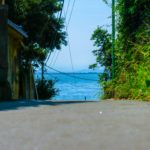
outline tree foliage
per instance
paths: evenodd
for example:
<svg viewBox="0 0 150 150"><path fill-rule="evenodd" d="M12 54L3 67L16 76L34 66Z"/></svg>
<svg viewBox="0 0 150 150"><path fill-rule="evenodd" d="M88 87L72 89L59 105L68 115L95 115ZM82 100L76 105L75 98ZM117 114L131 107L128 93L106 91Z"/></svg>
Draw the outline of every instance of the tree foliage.
<svg viewBox="0 0 150 150"><path fill-rule="evenodd" d="M19 25L21 25L23 29L27 32L29 37L27 41L28 46L29 45L37 43L42 50L44 48L50 51L53 51L53 49L60 49L62 44L66 45L67 43L65 39L66 37L66 32L63 31L64 26L64 22L63 19L58 19L56 14L57 14L61 11L62 5L56 0L6 0L7 5L8 3L9 9L9 18L13 21Z"/></svg>
<svg viewBox="0 0 150 150"><path fill-rule="evenodd" d="M104 93L104 98L108 98L131 99L135 99L150 100L150 29L150 9L149 0L117 0L116 12L117 16L117 33L115 53L115 79L106 81L103 85ZM102 39L99 36L99 41L97 40L100 45ZM101 57L106 57L106 53L105 56L101 55ZM106 64L103 65L107 68ZM110 51L108 48L106 51ZM101 47L98 45L100 49Z"/></svg>
<svg viewBox="0 0 150 150"><path fill-rule="evenodd" d="M118 23L118 40L117 38L118 45L116 48L116 55L120 56L116 58L116 78L114 92L114 97L121 98L142 99L146 100L150 100L150 88L148 84L147 83L150 79L150 29L149 31L150 25L150 9L149 0L132 0L126 1L122 0L118 0L117 9L119 18Z"/></svg>
<svg viewBox="0 0 150 150"><path fill-rule="evenodd" d="M22 43L20 71L24 72L30 69L31 65L36 66L36 67L40 65L44 68L44 62L49 52L53 52L54 48L55 49L61 50L61 45L65 45L67 44L66 39L66 33L64 30L64 21L62 18L58 17L58 13L60 17L60 13L62 9L62 4L60 1L56 0L6 0L6 3L9 7L9 19L10 19L16 23L16 24L21 26L26 33L27 31L28 37L26 41L25 40L25 45ZM54 87L54 82L50 80L43 79L44 69L42 69L42 79L37 81L37 86L39 97L39 98L44 99L49 99L54 96L57 92L57 91Z"/></svg>
<svg viewBox="0 0 150 150"><path fill-rule="evenodd" d="M45 80L47 79L42 80L38 79L36 85L37 83L37 87L38 95L39 99L44 100L48 100L52 98L53 97L58 94L58 90L54 88L54 86L55 82L52 80Z"/></svg>
<svg viewBox="0 0 150 150"><path fill-rule="evenodd" d="M110 69L111 63L111 35L106 31L108 30L105 30L100 27L98 27L94 32L91 39L92 40L94 41L94 46L98 48L99 49L93 50L93 54L97 57L96 61L97 63Z"/></svg>
<svg viewBox="0 0 150 150"><path fill-rule="evenodd" d="M93 69L99 66L101 66L105 67L104 73L100 75L103 80L108 80L111 76L111 63L112 65L111 56L111 49L112 45L111 40L111 35L108 33L109 32L101 27L97 27L97 28L94 32L91 38L91 40L95 41L94 42L94 46L98 49L93 50L94 57L95 55L96 57L96 63L92 65L89 66L90 69Z"/></svg>

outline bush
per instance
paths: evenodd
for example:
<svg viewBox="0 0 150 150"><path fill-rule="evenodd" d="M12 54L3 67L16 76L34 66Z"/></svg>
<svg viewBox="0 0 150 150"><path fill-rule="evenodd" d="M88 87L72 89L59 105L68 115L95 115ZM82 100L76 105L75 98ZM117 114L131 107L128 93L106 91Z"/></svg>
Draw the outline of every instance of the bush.
<svg viewBox="0 0 150 150"><path fill-rule="evenodd" d="M37 82L37 90L39 99L45 100L49 99L53 99L51 98L58 94L58 89L54 88L55 81L51 80L42 79L44 80L38 79Z"/></svg>

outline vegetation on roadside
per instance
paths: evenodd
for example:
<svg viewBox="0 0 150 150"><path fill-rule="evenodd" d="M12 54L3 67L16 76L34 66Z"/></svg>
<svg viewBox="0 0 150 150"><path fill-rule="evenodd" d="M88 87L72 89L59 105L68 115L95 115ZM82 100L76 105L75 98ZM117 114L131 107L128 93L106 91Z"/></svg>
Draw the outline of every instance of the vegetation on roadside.
<svg viewBox="0 0 150 150"><path fill-rule="evenodd" d="M44 80L38 79L36 83L37 85L38 98L43 100L47 100L50 99L58 94L59 90L58 92L58 89L55 89L54 86L55 82L53 80L49 80L43 79Z"/></svg>
<svg viewBox="0 0 150 150"><path fill-rule="evenodd" d="M131 99L146 100L150 100L150 9L149 0L131 0L127 1L123 0L117 0L116 10L117 18L117 32L115 50L115 77L116 78L112 79L111 74L112 74L111 67L111 58L112 58L110 45L111 40L107 41L107 31L99 27L95 30L92 36L92 40L94 40L94 44L98 49L97 51L93 51L96 57L96 63L105 67L105 71L100 77L103 87L104 93L103 98L105 99L109 98L122 99ZM105 32L105 38L102 38ZM94 68L98 65L93 65Z"/></svg>

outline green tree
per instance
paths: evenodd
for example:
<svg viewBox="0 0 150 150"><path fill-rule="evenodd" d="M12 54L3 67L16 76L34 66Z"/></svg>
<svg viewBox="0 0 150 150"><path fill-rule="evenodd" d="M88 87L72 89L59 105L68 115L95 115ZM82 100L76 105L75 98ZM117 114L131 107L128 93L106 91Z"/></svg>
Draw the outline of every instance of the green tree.
<svg viewBox="0 0 150 150"><path fill-rule="evenodd" d="M132 0L126 1L122 0L118 0L117 2L118 22L118 45L117 49L118 53L117 64L117 69L115 89L115 97L120 98L142 99L146 100L150 100L150 89L147 83L150 79L150 75L149 77L150 71L150 56L150 33L149 29L150 25L150 9L149 0Z"/></svg>
<svg viewBox="0 0 150 150"><path fill-rule="evenodd" d="M96 63L92 65L89 66L90 69L93 69L97 67L101 66L105 67L104 73L102 74L101 78L105 80L108 80L111 76L111 67L112 63L111 54L111 49L112 45L111 40L111 35L108 33L109 32L101 27L98 27L94 32L91 38L91 40L95 41L94 42L94 46L98 49L93 50L94 57L95 55L96 57Z"/></svg>
<svg viewBox="0 0 150 150"><path fill-rule="evenodd" d="M22 45L23 51L21 51L22 53L22 63L21 68L24 72L28 69L31 64L35 66L37 66L41 65L42 71L42 77L41 82L38 82L38 88L46 92L46 87L47 89L47 93L50 92L52 97L53 96L55 92L54 88L52 88L54 84L52 81L46 80L44 78L44 62L48 54L48 53L53 52L54 48L55 49L61 50L61 45L65 45L67 44L66 39L66 33L64 30L64 21L63 19L59 17L58 19L58 15L61 11L63 6L61 2L57 0L6 0L6 4L8 4L9 8L9 18L13 21L19 25L21 25L23 29L27 32L28 36L28 38L25 43L25 45ZM46 94L48 95L47 96L43 98L49 98L49 94ZM41 87L41 83L43 84ZM41 95L40 92L39 95Z"/></svg>
<svg viewBox="0 0 150 150"><path fill-rule="evenodd" d="M149 31L150 25L150 9L149 0L116 0L117 5L115 9L117 16L117 33L115 51L115 77L113 80L110 78L105 82L103 82L104 98L134 99L150 100L150 29ZM100 60L99 63L106 68L109 68L107 63L104 63L105 58L109 55L106 53L98 53L97 60ZM102 38L97 36L97 43L100 45L103 40ZM112 73L111 68L109 70L111 75ZM104 0L106 4L109 1Z"/></svg>
<svg viewBox="0 0 150 150"><path fill-rule="evenodd" d="M60 49L62 44L65 45L67 44L66 39L65 41L66 36L66 32L63 31L64 25L64 20L60 18L58 19L56 14L57 14L61 11L62 7L62 5L56 0L6 0L7 5L8 3L9 9L9 18L16 23L22 26L24 30L28 33L29 38L28 38L27 42L29 45L37 43L39 47L44 48L50 51L53 51L56 47L56 49Z"/></svg>
<svg viewBox="0 0 150 150"><path fill-rule="evenodd" d="M44 80L46 79L42 80L38 79L36 85L37 83L37 88L39 99L43 100L47 100L52 98L53 97L58 94L59 91L56 89L54 87L55 82L52 80Z"/></svg>

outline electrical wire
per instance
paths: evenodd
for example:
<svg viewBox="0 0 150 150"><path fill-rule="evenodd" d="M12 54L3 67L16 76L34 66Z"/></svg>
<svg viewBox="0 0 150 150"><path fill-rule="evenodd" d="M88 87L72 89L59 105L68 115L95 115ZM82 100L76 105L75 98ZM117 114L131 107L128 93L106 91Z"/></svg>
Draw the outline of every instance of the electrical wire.
<svg viewBox="0 0 150 150"><path fill-rule="evenodd" d="M68 36L68 44L69 52L70 60L73 73L74 71L73 58L72 57L71 48L70 44L69 35ZM68 31L69 24L71 20L74 8L75 4L76 1L74 0L73 3L71 10L71 12L69 18L68 23L66 23L66 32L68 32L67 29ZM66 16L67 18L67 13L69 9L70 4L70 0L69 0L67 8Z"/></svg>
<svg viewBox="0 0 150 150"><path fill-rule="evenodd" d="M87 87L86 85L78 85L76 84L77 82L76 83L69 84L69 86L73 87L73 88L84 88L85 89L85 88L92 89L93 90L94 89L94 90L99 90L100 89L100 87L98 88L89 87L89 86ZM53 73L45 73L45 75L51 76L53 80L56 81L56 83L60 81L59 78L57 78L57 75L56 76ZM62 75L66 76L66 75L63 74ZM57 72L56 74L58 74ZM67 76L68 76L68 75ZM69 76L70 77L70 76ZM72 78L72 77L71 77Z"/></svg>
<svg viewBox="0 0 150 150"><path fill-rule="evenodd" d="M73 59L72 58L71 49L69 41L69 35L68 37L68 41L69 53L71 65L72 71L74 71ZM53 54L52 60L50 64L51 67L52 63L54 66L56 62L58 57L59 53L57 53L56 57L55 57L56 51L55 51L54 55ZM75 5L75 0L73 2L73 3L70 15L68 23L66 26L66 30L67 30L69 23L71 19L71 17L73 13L73 9ZM67 7L65 18L66 21L67 14L69 9L70 4L70 0L69 1ZM60 19L62 15L63 9L62 10L60 14L59 19ZM49 56L46 62L47 63L50 57L51 56ZM54 56L55 58L55 59L54 61ZM64 7L64 2L63 5Z"/></svg>
<svg viewBox="0 0 150 150"><path fill-rule="evenodd" d="M72 57L71 48L69 40L69 35L68 38L68 43L69 57L70 59L72 72L74 72L73 58ZM56 54L56 55L57 56L53 56L52 59L51 63L49 63L49 66L54 66L56 64L60 51L57 52L57 55L56 52L56 50L54 54L55 55ZM55 57L55 61L54 58L54 57Z"/></svg>
<svg viewBox="0 0 150 150"><path fill-rule="evenodd" d="M70 44L69 33L68 36L68 46L70 59L72 70L73 73L74 71L73 58L72 57L71 48ZM67 24L66 25L66 32L68 32L67 29L68 31L69 23L70 23L73 12L75 4L75 0L73 2L73 4L71 10L70 16ZM67 12L69 8L69 5L67 8ZM70 4L70 0L69 3L68 5ZM67 13L66 16L67 18Z"/></svg>
<svg viewBox="0 0 150 150"><path fill-rule="evenodd" d="M76 1L74 0L73 3L71 10L71 12L68 20L67 27L67 29L69 25L71 20L74 8L75 4Z"/></svg>
<svg viewBox="0 0 150 150"><path fill-rule="evenodd" d="M70 2L72 1L69 0L67 6L65 17L66 19L67 17L68 11L70 6Z"/></svg>
<svg viewBox="0 0 150 150"><path fill-rule="evenodd" d="M60 71L56 69L46 65L46 67L54 71L65 75L75 79L79 79L83 80L94 81L98 82L99 80L90 79L86 78L79 77L72 75L69 74L65 72Z"/></svg>
<svg viewBox="0 0 150 150"><path fill-rule="evenodd" d="M49 64L51 66L53 64L55 56L56 56L56 50L55 52L54 50L53 55Z"/></svg>
<svg viewBox="0 0 150 150"><path fill-rule="evenodd" d="M59 55L60 51L57 51L57 53L55 59L51 65L49 66L54 66L55 65Z"/></svg>
<svg viewBox="0 0 150 150"><path fill-rule="evenodd" d="M72 70L74 73L74 71L73 58L72 57L71 48L70 44L69 35L68 36L68 45L70 58Z"/></svg>
<svg viewBox="0 0 150 150"><path fill-rule="evenodd" d="M62 16L63 9L64 5L64 1L66 0L63 0L62 7L58 20L59 23L60 21L60 20ZM46 65L49 60L51 55L51 53L50 51L45 62ZM57 33L55 33L53 40L50 42L52 43L51 46L53 44L56 39Z"/></svg>

